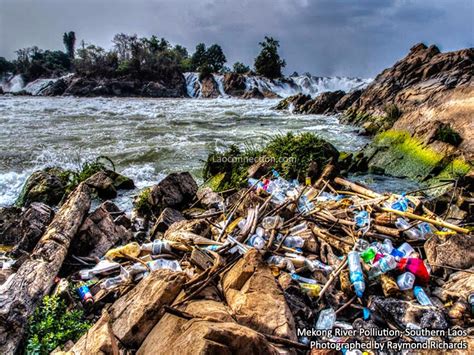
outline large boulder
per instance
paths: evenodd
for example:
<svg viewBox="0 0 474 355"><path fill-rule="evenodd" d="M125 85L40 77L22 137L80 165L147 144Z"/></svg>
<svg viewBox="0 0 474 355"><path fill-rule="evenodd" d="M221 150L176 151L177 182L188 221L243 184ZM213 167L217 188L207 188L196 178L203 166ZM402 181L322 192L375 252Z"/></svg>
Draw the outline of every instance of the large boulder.
<svg viewBox="0 0 474 355"><path fill-rule="evenodd" d="M166 353L177 354L205 354L210 353L229 354L233 353L252 354L277 354L276 349L261 335L249 328L235 323L227 308L222 303L210 300L199 300L188 303L184 310L194 316L199 318L188 320L167 313L157 324L149 334L137 352L138 355L153 353L160 349L166 349Z"/></svg>
<svg viewBox="0 0 474 355"><path fill-rule="evenodd" d="M463 269L471 267L474 263L474 238L470 235L463 235L457 234L446 240L442 239L438 236L434 236L428 239L424 246L428 261L434 272L444 266Z"/></svg>
<svg viewBox="0 0 474 355"><path fill-rule="evenodd" d="M20 207L27 206L33 202L41 202L51 206L57 205L61 200L66 190L67 180L63 177L64 171L59 168L48 168L34 172L27 180L15 204Z"/></svg>
<svg viewBox="0 0 474 355"><path fill-rule="evenodd" d="M115 245L120 245L128 243L133 237L131 231L118 222L118 216L122 213L118 207L109 200L103 203L85 219L71 244L70 252L77 256L98 257L102 257L109 249Z"/></svg>
<svg viewBox="0 0 474 355"><path fill-rule="evenodd" d="M201 97L204 98L216 98L220 96L218 85L217 83L212 75L209 75L202 78L201 83Z"/></svg>
<svg viewBox="0 0 474 355"><path fill-rule="evenodd" d="M177 222L185 220L185 219L181 212L171 208L165 208L156 221L150 233L151 239L155 239L158 233L165 233L171 225Z"/></svg>
<svg viewBox="0 0 474 355"><path fill-rule="evenodd" d="M346 95L344 91L338 90L340 91L328 92L322 93L312 100L307 101L306 103L301 106L300 111L306 114L329 114L335 112L335 107L339 100Z"/></svg>
<svg viewBox="0 0 474 355"><path fill-rule="evenodd" d="M169 207L176 209L182 209L188 207L195 197L198 187L196 182L189 172L183 172L181 173L173 173L164 178L161 182L153 186L150 192L150 196L149 196L151 207L157 216L164 208Z"/></svg>
<svg viewBox="0 0 474 355"><path fill-rule="evenodd" d="M311 100L311 96L300 93L295 95L286 98L280 101L275 108L275 109L279 110L283 110L290 109L291 111L296 113L301 112L301 107L307 102Z"/></svg>
<svg viewBox="0 0 474 355"><path fill-rule="evenodd" d="M338 101L334 107L334 110L338 112L343 112L351 106L355 101L359 99L359 98L363 92L363 90L355 90L346 94Z"/></svg>
<svg viewBox="0 0 474 355"><path fill-rule="evenodd" d="M223 82L225 92L229 95L238 97L242 96L245 92L246 88L246 79L244 75L232 72L230 73L226 73L224 76L224 84Z"/></svg>
<svg viewBox="0 0 474 355"><path fill-rule="evenodd" d="M119 344L129 349L137 349L163 315L163 306L171 304L180 292L187 279L183 273L166 270L158 270L152 272L134 288L115 302L109 309L107 314L103 314L101 318L88 332L81 337L71 350L74 353L84 353L95 354L102 349L111 349L116 338ZM109 337L102 336L109 333ZM90 339L95 339L91 343Z"/></svg>
<svg viewBox="0 0 474 355"><path fill-rule="evenodd" d="M256 249L252 249L222 277L222 286L226 300L234 317L238 323L249 327L263 333L279 336L293 340L297 339L293 316L286 302L285 297L283 292L277 283L268 265L263 261L260 253Z"/></svg>
<svg viewBox="0 0 474 355"><path fill-rule="evenodd" d="M250 90L245 92L242 96L243 99L264 99L265 97L265 95L256 87L254 87L254 88Z"/></svg>

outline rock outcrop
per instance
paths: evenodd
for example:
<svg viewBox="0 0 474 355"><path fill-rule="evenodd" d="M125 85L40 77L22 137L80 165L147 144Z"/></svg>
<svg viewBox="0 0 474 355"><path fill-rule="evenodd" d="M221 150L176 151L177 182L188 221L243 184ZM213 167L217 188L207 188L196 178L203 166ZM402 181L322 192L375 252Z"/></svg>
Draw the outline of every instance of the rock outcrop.
<svg viewBox="0 0 474 355"><path fill-rule="evenodd" d="M224 76L224 89L226 93L227 94L231 96L240 97L245 94L246 88L246 80L244 75L235 73L226 73Z"/></svg>
<svg viewBox="0 0 474 355"><path fill-rule="evenodd" d="M215 98L219 97L219 91L217 82L214 79L212 75L208 75L201 80L201 97L204 98Z"/></svg>

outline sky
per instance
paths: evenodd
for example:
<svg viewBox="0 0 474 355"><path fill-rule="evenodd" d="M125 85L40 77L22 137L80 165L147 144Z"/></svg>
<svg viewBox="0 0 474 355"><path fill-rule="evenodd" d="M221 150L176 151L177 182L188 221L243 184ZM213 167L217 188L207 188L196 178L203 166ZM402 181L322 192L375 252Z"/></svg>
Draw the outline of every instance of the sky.
<svg viewBox="0 0 474 355"><path fill-rule="evenodd" d="M237 60L251 66L259 50L258 43L267 35L280 40L280 53L287 63L285 74L309 72L321 76L349 76L372 77L406 55L410 47L416 43L435 44L443 51L455 50L474 46L474 0L128 0L0 0L0 55L10 59L14 58L16 49L34 45L46 49L63 49L62 34L66 31L75 30L78 42L82 40L110 49L113 35L120 32L145 36L156 35L168 39L171 43L184 45L191 53L199 41L210 45L216 43L221 44L230 66Z"/></svg>

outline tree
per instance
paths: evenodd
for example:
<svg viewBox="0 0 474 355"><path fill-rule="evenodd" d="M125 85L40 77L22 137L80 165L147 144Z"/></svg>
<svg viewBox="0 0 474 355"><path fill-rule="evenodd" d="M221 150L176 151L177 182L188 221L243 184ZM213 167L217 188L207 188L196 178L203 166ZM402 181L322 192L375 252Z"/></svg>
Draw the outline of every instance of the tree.
<svg viewBox="0 0 474 355"><path fill-rule="evenodd" d="M256 57L254 65L256 73L271 79L278 78L282 76L282 68L286 66L286 62L280 58L279 53L278 55L279 42L271 37L265 36L264 41L259 43L261 47L261 51L257 57Z"/></svg>
<svg viewBox="0 0 474 355"><path fill-rule="evenodd" d="M1 76L6 73L14 71L15 67L13 63L7 60L3 57L0 57L0 76Z"/></svg>
<svg viewBox="0 0 474 355"><path fill-rule="evenodd" d="M75 32L71 31L67 33L64 33L63 38L63 42L66 49L67 54L70 59L74 59L75 53L75 47L76 39Z"/></svg>
<svg viewBox="0 0 474 355"><path fill-rule="evenodd" d="M197 70L205 64L207 60L206 55L206 47L204 43L199 43L196 47L195 51L191 58L192 70Z"/></svg>
<svg viewBox="0 0 474 355"><path fill-rule="evenodd" d="M245 74L249 72L250 72L250 68L242 63L240 62L235 62L233 66L233 71L238 74Z"/></svg>
<svg viewBox="0 0 474 355"><path fill-rule="evenodd" d="M226 58L221 47L217 44L212 44L206 51L206 61L207 63L210 67L213 72L219 72L223 67L226 62Z"/></svg>

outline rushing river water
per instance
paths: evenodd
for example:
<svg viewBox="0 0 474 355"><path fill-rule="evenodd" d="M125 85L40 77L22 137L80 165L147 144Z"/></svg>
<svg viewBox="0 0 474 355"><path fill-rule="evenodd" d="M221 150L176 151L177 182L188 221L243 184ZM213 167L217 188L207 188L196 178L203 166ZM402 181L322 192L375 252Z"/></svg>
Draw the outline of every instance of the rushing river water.
<svg viewBox="0 0 474 355"><path fill-rule="evenodd" d="M202 165L209 152L215 149L222 149L233 143L243 146L263 144L269 135L280 133L308 131L317 133L335 145L339 150L350 151L358 150L368 142L367 138L357 135L357 128L339 124L336 117L293 115L287 112L271 110L278 100L248 100L226 99L201 100L195 99L150 99L128 98L16 97L0 96L0 207L13 203L28 175L36 169L54 165L76 169L82 161L102 155L109 156L116 164L118 171L134 179L139 188L155 183L167 173L178 171L190 171L196 178L200 179Z"/></svg>

